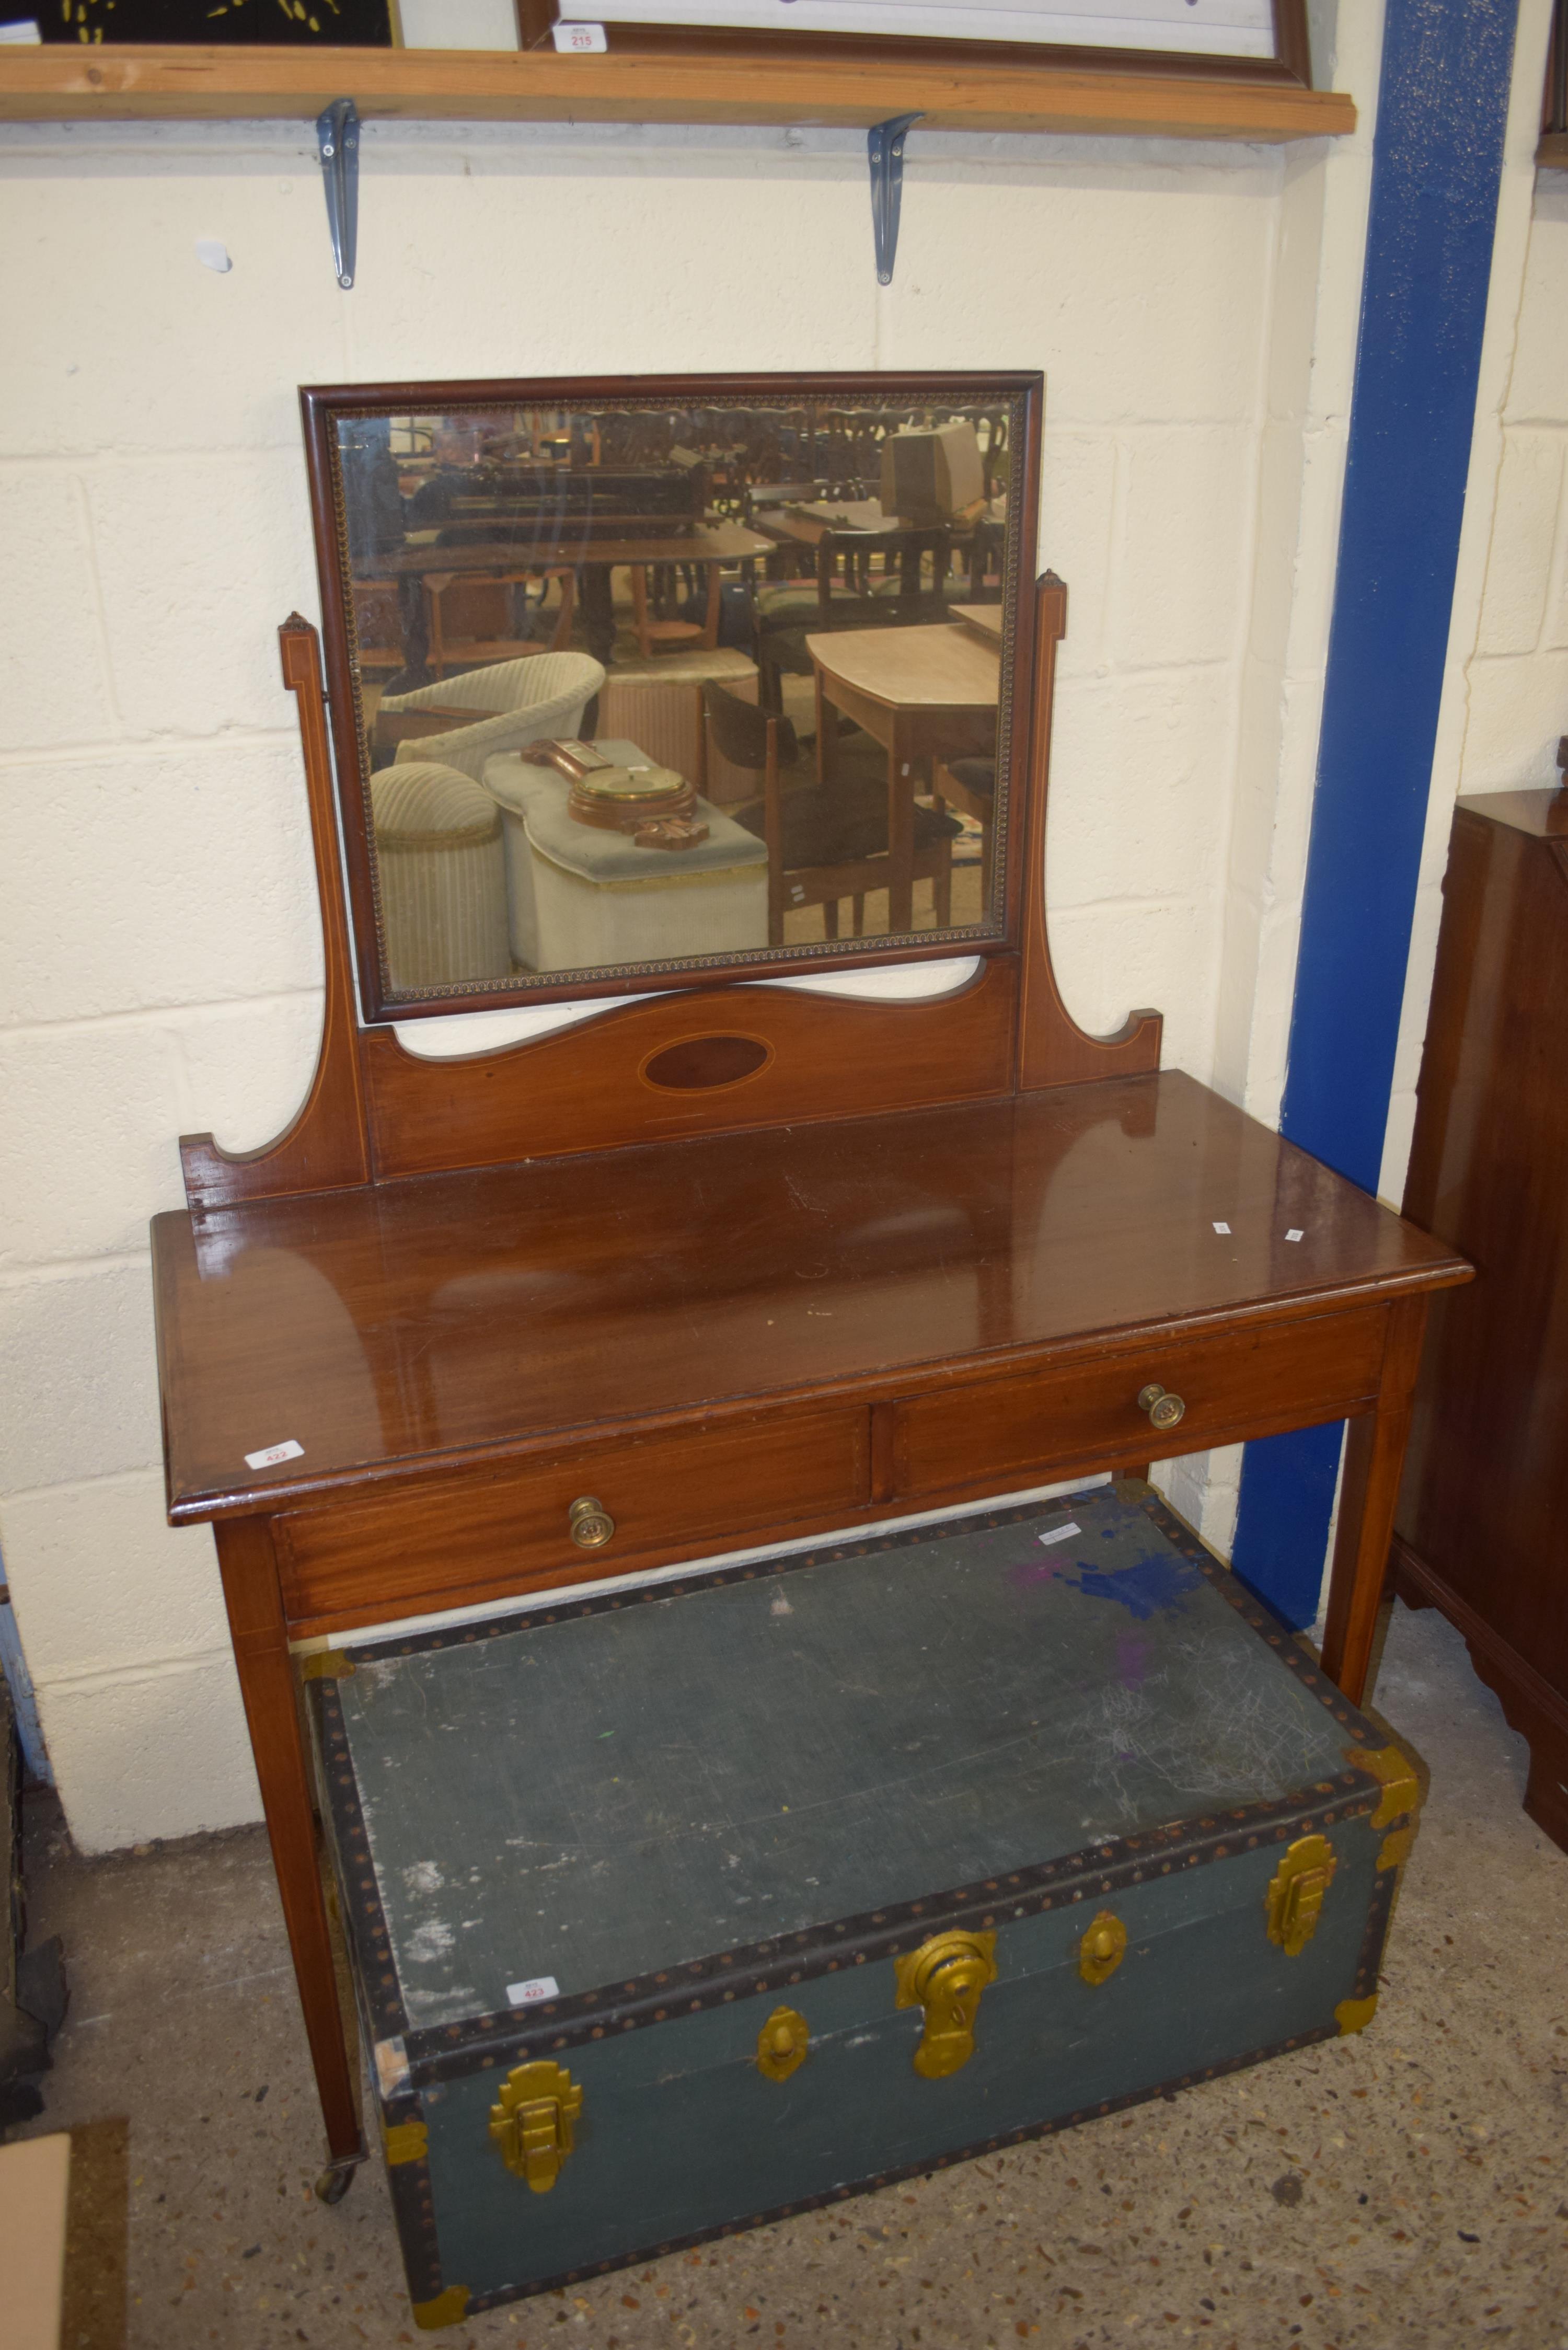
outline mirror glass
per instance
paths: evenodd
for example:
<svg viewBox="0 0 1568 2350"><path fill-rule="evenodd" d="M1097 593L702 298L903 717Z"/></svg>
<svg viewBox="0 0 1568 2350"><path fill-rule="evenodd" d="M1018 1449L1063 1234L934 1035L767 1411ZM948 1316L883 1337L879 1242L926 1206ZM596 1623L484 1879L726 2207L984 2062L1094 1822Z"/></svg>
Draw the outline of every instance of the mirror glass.
<svg viewBox="0 0 1568 2350"><path fill-rule="evenodd" d="M1021 556L1018 519L1035 379L977 379L936 396L908 377L809 395L795 380L762 398L562 398L542 384L370 404L349 390L306 394L327 598L338 759L368 1016L655 983L664 972L887 957L890 944L960 952L1003 940L1011 694Z"/></svg>

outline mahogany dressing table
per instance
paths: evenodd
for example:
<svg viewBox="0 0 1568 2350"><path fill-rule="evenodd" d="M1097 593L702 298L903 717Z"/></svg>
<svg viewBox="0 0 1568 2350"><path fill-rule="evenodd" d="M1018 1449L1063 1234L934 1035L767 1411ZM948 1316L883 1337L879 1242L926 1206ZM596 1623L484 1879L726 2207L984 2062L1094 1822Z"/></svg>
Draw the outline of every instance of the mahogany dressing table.
<svg viewBox="0 0 1568 2350"><path fill-rule="evenodd" d="M1160 1019L1145 1012L1103 1040L1077 1028L1054 987L1044 919L1045 792L1055 650L1065 624L1065 588L1047 573L1023 601L1017 681L1028 777L1009 883L1019 894L1014 941L953 992L919 1001L846 1000L781 987L695 985L640 999L544 1039L454 1060L421 1056L358 1014L317 638L297 617L280 632L285 679L298 699L326 950L327 997L319 1066L299 1118L269 1149L232 1157L203 1135L182 1142L189 1210L154 1220L154 1260L170 1518L213 1524L228 1617L329 2144L322 2195L335 2200L364 2149L324 1892L298 1685L317 1666L291 1643L915 1512L1341 1418L1351 1422L1323 1667L1354 1703L1367 1670L1429 1295L1467 1278L1465 1261L1184 1075L1159 1070Z"/></svg>

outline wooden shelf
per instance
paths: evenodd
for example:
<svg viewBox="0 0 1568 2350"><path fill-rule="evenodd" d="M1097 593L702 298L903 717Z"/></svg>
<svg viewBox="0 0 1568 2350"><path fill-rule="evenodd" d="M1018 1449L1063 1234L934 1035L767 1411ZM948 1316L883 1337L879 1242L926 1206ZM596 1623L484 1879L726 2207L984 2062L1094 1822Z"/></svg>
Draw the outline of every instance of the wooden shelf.
<svg viewBox="0 0 1568 2350"><path fill-rule="evenodd" d="M1568 131L1552 131L1543 133L1537 148L1535 161L1539 168L1568 169Z"/></svg>
<svg viewBox="0 0 1568 2350"><path fill-rule="evenodd" d="M1344 93L1310 91L1291 81L1021 66L770 58L765 66L725 55L616 52L603 55L283 48L109 47L0 48L0 120L312 119L336 97L352 96L364 118L869 126L898 112L920 110L925 127L987 131L1022 130L1275 142L1349 132L1356 121L1354 101Z"/></svg>

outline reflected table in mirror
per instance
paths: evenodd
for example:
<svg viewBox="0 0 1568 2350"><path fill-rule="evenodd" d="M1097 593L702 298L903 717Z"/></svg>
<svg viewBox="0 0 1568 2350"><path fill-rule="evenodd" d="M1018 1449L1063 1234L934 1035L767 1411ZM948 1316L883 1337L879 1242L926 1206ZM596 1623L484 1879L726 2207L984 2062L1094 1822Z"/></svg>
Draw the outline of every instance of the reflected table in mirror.
<svg viewBox="0 0 1568 2350"><path fill-rule="evenodd" d="M1000 652L1005 612L999 604L956 604L950 607L952 617L971 628L981 640Z"/></svg>
<svg viewBox="0 0 1568 2350"><path fill-rule="evenodd" d="M707 585L705 606L711 607L716 578L724 567L749 564L769 553L774 541L736 523L697 524L680 532L626 538L574 537L559 530L531 529L514 536L477 537L468 543L448 544L448 534L431 532L387 555L367 559L356 575L363 584L395 580L412 588L404 609L404 666L391 684L400 692L431 682L430 628L423 584L429 577L505 580L524 571L574 567L580 572L583 635L588 650L607 667L613 663L617 626L610 576L617 567L688 566L701 569Z"/></svg>
<svg viewBox="0 0 1568 2350"><path fill-rule="evenodd" d="M950 548L965 535L954 525L913 520L884 511L878 499L869 498L846 502L814 501L753 512L754 527L779 545L810 551L814 557L821 625L832 625L835 571L840 556L848 558L853 581L862 596L870 597L872 585L867 558L878 552L888 565L897 562L897 599L906 606L920 597L925 560L929 557L934 567L933 588L939 588Z"/></svg>
<svg viewBox="0 0 1568 2350"><path fill-rule="evenodd" d="M839 771L838 712L853 722L886 749L888 799L890 931L909 930L913 920L914 806L917 792L933 790L938 762L973 758L995 760L1000 683L999 653L965 625L950 623L909 629L855 630L806 638L816 686L818 779L830 785Z"/></svg>

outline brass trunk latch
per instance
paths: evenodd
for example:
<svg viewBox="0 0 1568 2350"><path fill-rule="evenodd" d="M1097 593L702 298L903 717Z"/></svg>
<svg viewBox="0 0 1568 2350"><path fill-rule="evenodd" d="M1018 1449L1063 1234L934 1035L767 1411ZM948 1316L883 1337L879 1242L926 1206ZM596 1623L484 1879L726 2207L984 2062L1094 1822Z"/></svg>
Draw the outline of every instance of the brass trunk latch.
<svg viewBox="0 0 1568 2350"><path fill-rule="evenodd" d="M1398 1747L1391 1745L1379 1751L1346 1750L1346 1759L1378 1780L1383 1791L1368 1824L1375 1834L1392 1829L1384 1838L1376 1862L1378 1871L1404 1865L1413 1844L1421 1800L1420 1783L1411 1762ZM1392 1824L1402 1818L1406 1824L1397 1827Z"/></svg>
<svg viewBox="0 0 1568 2350"><path fill-rule="evenodd" d="M1299 1956L1315 1931L1324 1899L1338 1863L1326 1837L1314 1834L1289 1846L1267 1889L1266 1905L1269 1938L1292 1957Z"/></svg>
<svg viewBox="0 0 1568 2350"><path fill-rule="evenodd" d="M1102 1910L1093 1919L1082 1937L1079 1945L1079 1971L1084 1981L1094 1986L1103 1983L1116 1971L1125 1955L1127 1940L1126 1926L1112 1912Z"/></svg>
<svg viewBox="0 0 1568 2350"><path fill-rule="evenodd" d="M782 2006L774 2010L758 2033L756 2061L759 2070L770 2080L781 2082L788 2078L805 2060L809 2047L809 2028L805 2019L796 2011Z"/></svg>
<svg viewBox="0 0 1568 2350"><path fill-rule="evenodd" d="M582 2112L583 2092L566 2069L548 2060L538 2060L514 2069L501 2088L499 2102L491 2110L489 2131L509 2169L525 2179L532 2192L546 2193L555 2186L562 2165L574 2149L573 2124Z"/></svg>
<svg viewBox="0 0 1568 2350"><path fill-rule="evenodd" d="M914 2069L925 2078L941 2078L961 2069L973 2054L975 2021L981 1991L998 1975L994 1959L996 1934L953 1931L933 1937L913 1953L895 1959L898 2008L921 2006L925 2014L925 2028L913 2059Z"/></svg>

